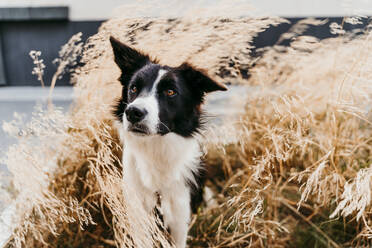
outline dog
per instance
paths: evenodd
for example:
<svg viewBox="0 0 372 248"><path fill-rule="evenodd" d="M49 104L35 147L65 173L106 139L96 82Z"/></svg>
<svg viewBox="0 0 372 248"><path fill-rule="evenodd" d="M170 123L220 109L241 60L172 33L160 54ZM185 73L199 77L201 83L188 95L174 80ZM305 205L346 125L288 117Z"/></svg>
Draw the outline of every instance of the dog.
<svg viewBox="0 0 372 248"><path fill-rule="evenodd" d="M115 108L114 113L120 122L120 131L123 135L124 144L123 155L123 163L124 167L123 178L126 184L134 189L141 198L146 211L152 212L161 198L161 209L164 225L168 230L177 248L182 248L186 246L188 227L191 214L191 200L196 196L195 189L199 189L200 175L203 170L201 163L202 152L199 142L194 136L200 132L203 122L201 106L204 100L205 94L215 91L227 91L226 86L215 81L202 71L195 68L188 63L184 63L177 67L162 65L144 53L122 43L117 39L110 37L115 62L121 71L120 81L122 85L122 95Z"/></svg>

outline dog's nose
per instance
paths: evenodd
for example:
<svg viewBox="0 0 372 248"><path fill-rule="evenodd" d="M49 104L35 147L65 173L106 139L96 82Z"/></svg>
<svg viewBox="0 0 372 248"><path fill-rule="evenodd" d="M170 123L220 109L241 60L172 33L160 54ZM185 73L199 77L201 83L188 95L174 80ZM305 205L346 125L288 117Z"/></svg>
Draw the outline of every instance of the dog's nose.
<svg viewBox="0 0 372 248"><path fill-rule="evenodd" d="M143 120L147 113L148 112L144 109L140 109L136 107L133 106L128 108L125 111L126 116L127 120L133 124L137 123Z"/></svg>

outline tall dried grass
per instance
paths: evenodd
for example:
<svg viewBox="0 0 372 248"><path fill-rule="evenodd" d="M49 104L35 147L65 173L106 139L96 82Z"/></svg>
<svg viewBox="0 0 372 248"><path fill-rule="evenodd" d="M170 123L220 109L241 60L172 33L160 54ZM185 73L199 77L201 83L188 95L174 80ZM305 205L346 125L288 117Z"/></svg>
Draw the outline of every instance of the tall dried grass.
<svg viewBox="0 0 372 248"><path fill-rule="evenodd" d="M222 138L208 144L210 150L207 161L217 161L214 166L223 168L223 199L230 199L221 204L226 212L220 212L225 219L219 223L228 226L233 222L237 231L225 234L230 238L230 244L247 244L246 236L256 235L256 239L248 241L261 246L285 246L320 245L338 247L345 245L371 245L371 169L370 171L372 141L371 116L372 103L371 70L371 34L368 30L364 35L352 38L345 36L314 43L313 38L309 46L308 37L297 37L289 47L275 47L267 50L251 71L252 76L247 82L256 86L256 91L247 93L245 114L240 121L234 124L233 132L226 135L237 135L240 140L225 144ZM227 153L220 152L214 148L219 143ZM266 228L263 235L259 232L266 221ZM241 232L247 227L251 228L249 232ZM237 190L232 195L230 190ZM220 246L219 242L212 245Z"/></svg>
<svg viewBox="0 0 372 248"><path fill-rule="evenodd" d="M208 170L207 192L210 199L200 207L191 222L189 243L191 247L287 247L315 244L338 247L345 245L369 245L372 236L371 211L371 105L371 34L369 30L357 37L342 36L320 42L313 38L303 36L294 28L289 36L293 41L290 47L275 47L267 49L254 64L249 54L253 37L270 25L275 25L284 20L276 18L245 18L234 16L219 18L208 14L195 18L191 15L178 19L156 18L132 18L118 17L103 24L98 33L90 38L84 48L82 60L85 65L77 70L73 78L76 99L70 112L64 116L59 109L37 110L32 121L26 125L19 121L3 125L7 131L20 137L19 143L9 149L5 161L13 175L13 182L16 192L13 234L8 245L18 247L92 247L107 246L130 247L150 247L154 242L168 248L167 238L154 215L144 212L135 199L125 199L123 191L127 190L121 178L121 144L111 112L113 103L120 94L119 72L114 63L108 40L110 35L141 49L167 64L176 65L187 60L199 67L207 69L220 80L243 83L249 86L241 98L245 105L244 114L238 118L224 120L224 126L210 127L204 134L205 160ZM240 73L250 67L251 76L247 81ZM311 21L304 24L323 24Z"/></svg>

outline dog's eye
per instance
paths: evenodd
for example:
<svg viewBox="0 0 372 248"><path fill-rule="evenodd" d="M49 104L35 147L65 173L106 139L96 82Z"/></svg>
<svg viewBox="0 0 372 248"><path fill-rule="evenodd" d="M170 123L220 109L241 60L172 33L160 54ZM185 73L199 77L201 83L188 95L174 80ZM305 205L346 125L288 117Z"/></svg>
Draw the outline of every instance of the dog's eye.
<svg viewBox="0 0 372 248"><path fill-rule="evenodd" d="M130 93L134 93L133 94L137 93L138 90L136 86L132 86L130 89Z"/></svg>
<svg viewBox="0 0 372 248"><path fill-rule="evenodd" d="M172 97L178 94L173 90L169 89L165 91L165 94L170 97Z"/></svg>

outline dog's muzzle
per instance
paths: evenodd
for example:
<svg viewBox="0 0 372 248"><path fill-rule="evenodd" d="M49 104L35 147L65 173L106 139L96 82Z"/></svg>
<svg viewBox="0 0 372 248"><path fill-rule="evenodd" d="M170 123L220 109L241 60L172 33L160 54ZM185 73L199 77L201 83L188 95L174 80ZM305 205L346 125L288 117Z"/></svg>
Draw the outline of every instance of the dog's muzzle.
<svg viewBox="0 0 372 248"><path fill-rule="evenodd" d="M145 109L141 109L137 107L133 106L131 106L125 110L125 114L126 118L129 122L128 131L136 133L146 135L144 134L149 134L149 130L147 126L142 123L145 118L147 114L147 112Z"/></svg>

